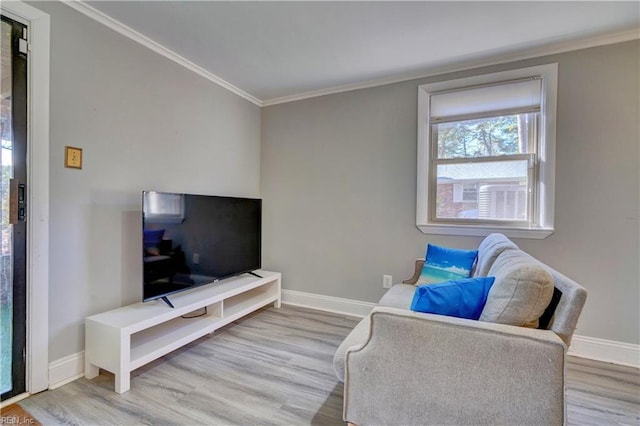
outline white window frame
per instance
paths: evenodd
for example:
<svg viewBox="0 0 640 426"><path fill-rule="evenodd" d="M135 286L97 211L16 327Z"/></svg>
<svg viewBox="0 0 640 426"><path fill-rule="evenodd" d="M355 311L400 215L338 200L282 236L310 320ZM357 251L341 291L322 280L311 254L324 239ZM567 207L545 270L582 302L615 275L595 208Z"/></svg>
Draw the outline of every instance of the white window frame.
<svg viewBox="0 0 640 426"><path fill-rule="evenodd" d="M549 64L488 74L453 80L425 84L418 87L418 136L416 225L425 234L457 235L468 236L485 236L493 232L500 232L512 238L544 239L554 232L555 157L557 94L557 63ZM433 221L430 217L430 196L435 197L434 185L430 185L430 159L431 151L430 95L438 92L479 85L490 84L531 77L540 77L542 81L542 91L537 162L537 190L533 202L537 223L521 226L491 222L483 223L443 223Z"/></svg>

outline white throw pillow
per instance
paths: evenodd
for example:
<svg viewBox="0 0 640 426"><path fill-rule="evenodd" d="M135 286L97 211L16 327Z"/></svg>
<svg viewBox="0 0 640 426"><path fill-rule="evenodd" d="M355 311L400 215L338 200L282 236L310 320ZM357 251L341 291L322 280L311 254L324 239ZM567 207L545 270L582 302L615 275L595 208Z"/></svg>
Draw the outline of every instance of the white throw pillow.
<svg viewBox="0 0 640 426"><path fill-rule="evenodd" d="M480 317L480 321L492 322L532 328L537 328L539 319L550 302L553 294L554 283L553 278L540 262L520 250L506 250L498 256L489 271L489 276L495 276L495 281L488 295L487 301Z"/></svg>

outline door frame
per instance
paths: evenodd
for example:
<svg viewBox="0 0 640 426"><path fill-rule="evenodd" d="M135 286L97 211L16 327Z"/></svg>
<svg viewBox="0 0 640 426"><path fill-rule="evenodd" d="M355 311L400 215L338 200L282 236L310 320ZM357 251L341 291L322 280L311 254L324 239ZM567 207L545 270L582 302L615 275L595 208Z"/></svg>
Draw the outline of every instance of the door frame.
<svg viewBox="0 0 640 426"><path fill-rule="evenodd" d="M3 402L5 406L31 394L49 389L49 361L48 357L49 341L48 319L49 289L49 109L50 19L49 15L33 7L19 1L5 1L0 4L1 13L12 19L27 25L28 31L29 54L28 58L27 167L28 178L27 200L29 208L27 212L27 291L26 393Z"/></svg>

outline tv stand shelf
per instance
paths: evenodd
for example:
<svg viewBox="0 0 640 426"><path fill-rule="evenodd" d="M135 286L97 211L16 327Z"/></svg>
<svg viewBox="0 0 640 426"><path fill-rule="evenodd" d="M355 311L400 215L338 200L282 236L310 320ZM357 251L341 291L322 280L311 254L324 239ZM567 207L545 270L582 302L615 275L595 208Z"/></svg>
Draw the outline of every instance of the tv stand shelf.
<svg viewBox="0 0 640 426"><path fill-rule="evenodd" d="M279 309L281 301L281 274L276 272L257 271L261 278L247 274L226 279L177 294L169 296L175 308L171 308L160 300L131 305L88 317L85 321L86 346L85 351L85 377L89 379L97 377L100 367L115 374L115 392L120 393L126 392L130 386L130 372L213 331L271 303ZM206 314L192 318L186 318L182 316L198 315L195 311L206 308Z"/></svg>

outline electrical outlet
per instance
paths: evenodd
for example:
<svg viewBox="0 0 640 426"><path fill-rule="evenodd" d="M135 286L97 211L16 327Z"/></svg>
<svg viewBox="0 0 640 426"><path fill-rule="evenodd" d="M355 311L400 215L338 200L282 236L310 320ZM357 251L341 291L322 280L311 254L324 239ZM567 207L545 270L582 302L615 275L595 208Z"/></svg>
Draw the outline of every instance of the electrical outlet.
<svg viewBox="0 0 640 426"><path fill-rule="evenodd" d="M390 275L383 275L383 288L391 288L393 284L392 276Z"/></svg>
<svg viewBox="0 0 640 426"><path fill-rule="evenodd" d="M199 253L194 253L192 257L193 264L198 264L199 262Z"/></svg>

